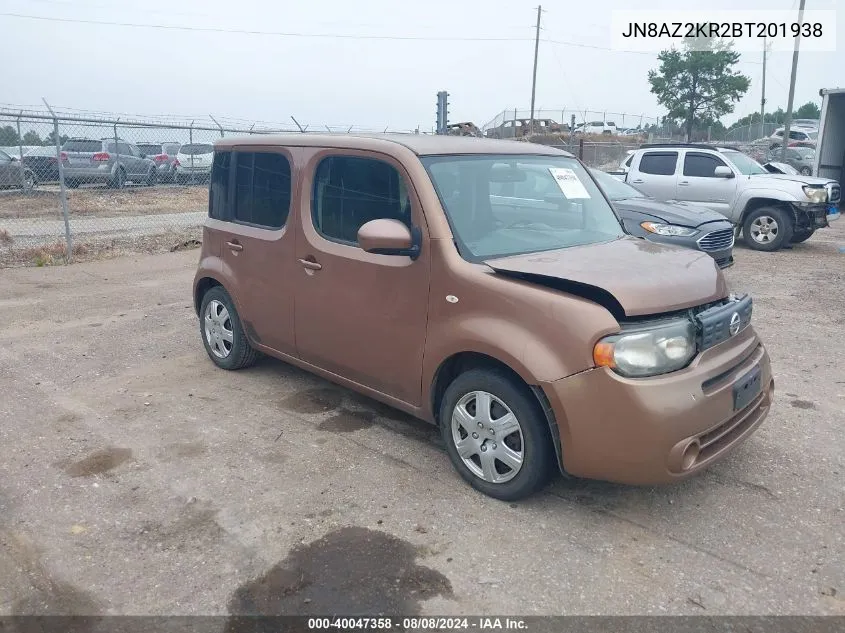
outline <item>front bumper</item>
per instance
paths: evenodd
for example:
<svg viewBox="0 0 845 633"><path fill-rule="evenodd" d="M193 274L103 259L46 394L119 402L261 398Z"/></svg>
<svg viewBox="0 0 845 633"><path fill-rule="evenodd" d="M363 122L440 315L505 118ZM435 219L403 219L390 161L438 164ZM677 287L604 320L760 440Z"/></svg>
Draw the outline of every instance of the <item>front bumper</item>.
<svg viewBox="0 0 845 633"><path fill-rule="evenodd" d="M629 484L656 484L677 481L693 475L715 462L751 435L768 414L775 393L769 357L752 327L748 326L737 335L703 352L685 369L661 376L636 379L625 378L606 368L594 368L560 380L540 384L553 410L560 435L564 470L572 475ZM760 369L761 391L748 405L734 412L734 385L756 367Z"/></svg>
<svg viewBox="0 0 845 633"><path fill-rule="evenodd" d="M817 204L810 204L796 203L792 205L795 215L796 227L800 229L814 229L824 228L829 226L829 210L831 205L827 203ZM830 216L830 220L838 218L838 214L835 216Z"/></svg>

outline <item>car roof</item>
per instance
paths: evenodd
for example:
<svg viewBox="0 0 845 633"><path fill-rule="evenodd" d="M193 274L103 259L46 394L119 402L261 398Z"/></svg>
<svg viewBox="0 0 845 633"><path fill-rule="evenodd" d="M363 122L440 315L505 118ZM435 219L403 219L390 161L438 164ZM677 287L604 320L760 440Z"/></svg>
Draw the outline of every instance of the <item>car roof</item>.
<svg viewBox="0 0 845 633"><path fill-rule="evenodd" d="M237 146L305 146L328 147L371 150L386 150L392 146L400 145L420 156L426 155L473 154L529 154L573 157L570 153L550 146L518 141L442 135L403 134L309 133L292 133L288 134L235 137L229 137L216 141L215 148L222 149Z"/></svg>

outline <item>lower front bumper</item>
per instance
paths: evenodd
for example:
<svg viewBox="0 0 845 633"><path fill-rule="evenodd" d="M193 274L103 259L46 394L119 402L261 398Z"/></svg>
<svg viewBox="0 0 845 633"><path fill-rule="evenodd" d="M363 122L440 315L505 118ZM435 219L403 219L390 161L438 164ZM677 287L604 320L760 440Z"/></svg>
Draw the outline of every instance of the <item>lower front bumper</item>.
<svg viewBox="0 0 845 633"><path fill-rule="evenodd" d="M656 484L677 481L693 475L715 462L751 435L768 415L774 392L769 356L750 326L737 336L703 353L686 369L661 376L642 379L626 379L605 368L596 368L541 386L553 409L560 435L564 470L571 475L630 484ZM762 389L752 402L738 411L734 411L733 385L755 367L759 367Z"/></svg>

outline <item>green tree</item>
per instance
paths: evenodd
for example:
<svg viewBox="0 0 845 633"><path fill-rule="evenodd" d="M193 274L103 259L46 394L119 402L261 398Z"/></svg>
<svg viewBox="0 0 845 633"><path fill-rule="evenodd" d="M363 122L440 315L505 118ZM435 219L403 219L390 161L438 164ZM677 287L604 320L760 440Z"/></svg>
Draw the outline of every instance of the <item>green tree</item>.
<svg viewBox="0 0 845 633"><path fill-rule="evenodd" d="M10 146L17 145L19 137L15 128L11 126L5 126L0 129L0 146Z"/></svg>
<svg viewBox="0 0 845 633"><path fill-rule="evenodd" d="M819 119L821 114L820 109L816 103L812 102L807 102L796 110L794 114L794 118L809 119Z"/></svg>
<svg viewBox="0 0 845 633"><path fill-rule="evenodd" d="M55 140L55 132L51 131L45 139L44 142L45 145L55 145L56 141ZM60 145L62 145L70 138L66 135L60 135L59 140Z"/></svg>
<svg viewBox="0 0 845 633"><path fill-rule="evenodd" d="M649 71L648 78L652 93L656 95L658 102L667 109L669 119L683 120L687 138L691 138L694 127L719 118L733 111L734 105L747 91L750 85L750 78L733 69L741 57L727 44L709 39L705 43L707 50L694 50L701 47L700 40L694 42L685 42L681 50L671 49L660 52L658 58L660 65L658 69Z"/></svg>
<svg viewBox="0 0 845 633"><path fill-rule="evenodd" d="M22 145L27 145L31 146L42 145L42 140L38 134L35 131L31 130L24 133L22 141L23 141Z"/></svg>

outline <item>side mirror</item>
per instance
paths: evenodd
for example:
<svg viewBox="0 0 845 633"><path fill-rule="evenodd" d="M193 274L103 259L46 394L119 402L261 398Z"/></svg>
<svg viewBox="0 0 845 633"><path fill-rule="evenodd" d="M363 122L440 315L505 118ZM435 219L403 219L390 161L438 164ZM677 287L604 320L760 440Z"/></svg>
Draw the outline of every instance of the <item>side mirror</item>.
<svg viewBox="0 0 845 633"><path fill-rule="evenodd" d="M714 171L714 176L718 178L725 178L730 179L735 177L733 171L727 166L722 165L716 167Z"/></svg>
<svg viewBox="0 0 845 633"><path fill-rule="evenodd" d="M408 256L415 260L420 254L421 235L419 228L409 229L404 223L394 219L381 218L366 223L360 227L357 236L359 246L367 252L376 254Z"/></svg>

